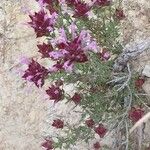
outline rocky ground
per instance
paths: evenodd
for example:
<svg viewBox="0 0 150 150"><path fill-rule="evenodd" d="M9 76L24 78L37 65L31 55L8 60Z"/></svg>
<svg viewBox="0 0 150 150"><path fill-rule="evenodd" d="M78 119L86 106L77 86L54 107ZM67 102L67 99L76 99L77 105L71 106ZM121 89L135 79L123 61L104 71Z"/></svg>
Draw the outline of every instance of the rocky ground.
<svg viewBox="0 0 150 150"><path fill-rule="evenodd" d="M38 89L33 87L31 92L29 85L26 84L17 73L18 64L20 57L25 55L28 57L36 56L37 54L36 40L34 35L33 30L24 25L28 18L24 12L25 6L30 9L34 10L38 9L37 3L33 0L1 0L0 3L0 150L41 150L40 144L43 140L42 138L49 130L49 126L50 116L56 111L65 118L69 121L72 122L72 118L77 118L77 114L71 111L71 107L68 111L69 106L61 105L61 108L57 107L57 109L51 107L51 104L43 99ZM146 0L123 0L123 8L125 12L126 18L122 23L122 30L121 28L122 35L121 39L125 45L126 44L133 41L142 39L150 37L150 1ZM145 65L150 65L150 49L148 49L132 62L135 70L140 72L144 69ZM147 78L147 80L143 87L147 94L150 94L150 78ZM78 147L78 150L87 150L87 146L81 143L81 147ZM150 124L147 124L145 132L150 132L149 128ZM147 143L150 142L148 134L147 136ZM67 109L67 113L63 111ZM75 121L73 123L76 123L76 119Z"/></svg>
<svg viewBox="0 0 150 150"><path fill-rule="evenodd" d="M34 7L31 9L36 9L36 3L34 1L25 1L11 0L5 1L7 0L2 0L0 3L0 57L0 103L0 150L40 150L40 143L42 140L42 127L46 118L47 111L47 105L41 99L39 92L34 88L31 92L27 89L23 80L17 74L16 66L19 60L21 55L25 55L31 57L36 54L36 42L34 34L32 30L27 28L24 24L27 20L27 16L26 16L23 11L25 5L29 8Z"/></svg>

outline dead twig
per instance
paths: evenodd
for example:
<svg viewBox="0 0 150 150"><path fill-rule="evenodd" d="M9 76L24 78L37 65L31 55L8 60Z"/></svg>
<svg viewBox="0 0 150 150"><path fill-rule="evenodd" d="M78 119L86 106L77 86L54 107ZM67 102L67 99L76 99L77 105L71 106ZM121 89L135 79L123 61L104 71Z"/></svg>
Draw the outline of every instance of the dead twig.
<svg viewBox="0 0 150 150"><path fill-rule="evenodd" d="M148 37L148 38L136 41L136 42L131 43L127 44L123 50L123 51L116 60L114 66L113 65L114 71L121 71L126 67L127 63L128 62L133 59L134 59L143 52L149 48L150 48L150 37Z"/></svg>

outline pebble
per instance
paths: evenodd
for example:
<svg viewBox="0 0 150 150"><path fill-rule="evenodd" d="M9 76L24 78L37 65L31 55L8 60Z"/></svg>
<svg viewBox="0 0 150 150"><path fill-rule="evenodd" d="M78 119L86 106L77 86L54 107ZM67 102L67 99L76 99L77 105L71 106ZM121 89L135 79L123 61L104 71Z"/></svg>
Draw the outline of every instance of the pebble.
<svg viewBox="0 0 150 150"><path fill-rule="evenodd" d="M144 70L143 68L142 75L143 75L147 77L150 77L150 65L145 65Z"/></svg>

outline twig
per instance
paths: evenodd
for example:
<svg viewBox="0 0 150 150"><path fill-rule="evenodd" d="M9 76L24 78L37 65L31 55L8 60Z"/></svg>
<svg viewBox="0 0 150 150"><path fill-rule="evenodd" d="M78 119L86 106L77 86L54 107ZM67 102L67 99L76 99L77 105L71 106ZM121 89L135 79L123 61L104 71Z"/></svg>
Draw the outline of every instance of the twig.
<svg viewBox="0 0 150 150"><path fill-rule="evenodd" d="M114 82L115 83L120 81L128 77L124 76L122 77L117 77L114 79L106 83L109 84Z"/></svg>
<svg viewBox="0 0 150 150"><path fill-rule="evenodd" d="M150 47L150 37L147 38L142 40L138 40L138 41L127 44L123 50L122 54L120 54L120 56L116 59L113 69L114 67L114 71L122 71L126 66L129 61L136 58L139 55Z"/></svg>
<svg viewBox="0 0 150 150"><path fill-rule="evenodd" d="M128 77L126 81L125 83L124 81L124 83L121 87L117 89L117 91L121 91L122 90L127 86L128 86L128 84L131 78L131 72L130 68L129 63L127 63L128 73L129 71Z"/></svg>

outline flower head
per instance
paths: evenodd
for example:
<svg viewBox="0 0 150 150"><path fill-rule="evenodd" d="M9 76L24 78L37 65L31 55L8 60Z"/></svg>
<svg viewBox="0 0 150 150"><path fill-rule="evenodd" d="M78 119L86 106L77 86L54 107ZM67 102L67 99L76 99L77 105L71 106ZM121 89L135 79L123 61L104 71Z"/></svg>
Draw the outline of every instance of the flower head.
<svg viewBox="0 0 150 150"><path fill-rule="evenodd" d="M39 50L38 53L39 51L42 55L42 59L43 58L51 57L49 55L49 53L53 51L53 48L51 44L50 43L48 44L43 43L41 46L41 44L37 45L37 46Z"/></svg>
<svg viewBox="0 0 150 150"><path fill-rule="evenodd" d="M91 128L93 128L94 124L95 126L95 121L94 123L93 119L89 119L85 121L86 125Z"/></svg>
<svg viewBox="0 0 150 150"><path fill-rule="evenodd" d="M132 107L130 111L129 112L129 117L132 121L132 122L136 123L138 120L142 118L144 114L144 110L143 109L139 107L140 108L136 107Z"/></svg>
<svg viewBox="0 0 150 150"><path fill-rule="evenodd" d="M93 130L102 138L104 137L107 132L107 130L104 126L103 124L98 124L100 125Z"/></svg>
<svg viewBox="0 0 150 150"><path fill-rule="evenodd" d="M77 36L76 30L75 32L76 28L74 25L72 25L71 30L72 35L72 39L70 40L68 40L64 30L63 28L59 30L60 36L52 41L58 49L58 50L53 51L49 53L50 57L54 60L57 61L57 65L52 67L55 67L55 70L57 70L56 68L59 70L60 67L61 71L63 69L70 72L73 68L74 67L74 63L84 63L88 61L88 51L92 51L95 52L98 47L96 44L96 42L92 40L90 35L88 31L82 30ZM58 66L59 64L59 67L56 67L57 66Z"/></svg>
<svg viewBox="0 0 150 150"><path fill-rule="evenodd" d="M76 105L80 103L82 98L80 94L79 93L75 93L71 99Z"/></svg>
<svg viewBox="0 0 150 150"><path fill-rule="evenodd" d="M48 35L51 30L52 32L55 22L56 18L56 14L54 12L50 18L47 13L42 9L43 10L38 11L40 12L35 12L35 14L33 15L30 14L29 16L31 20L32 21L27 23L34 29L34 30L38 38L39 37L40 37Z"/></svg>
<svg viewBox="0 0 150 150"><path fill-rule="evenodd" d="M46 92L49 96L50 100L55 100L53 101L57 102L62 99L63 99L63 90L59 88L61 87L54 85L50 86L52 87L48 87L50 88L46 90Z"/></svg>
<svg viewBox="0 0 150 150"><path fill-rule="evenodd" d="M83 17L87 16L89 11L90 11L91 7L87 4L83 2L79 1L78 0L75 4L75 12L74 17Z"/></svg>
<svg viewBox="0 0 150 150"><path fill-rule="evenodd" d="M49 139L44 139L46 140L42 143L42 147L46 149L47 150L52 150L53 148L53 141Z"/></svg>
<svg viewBox="0 0 150 150"><path fill-rule="evenodd" d="M31 82L35 82L33 83L38 87L42 87L44 84L44 80L47 76L49 72L46 68L42 66L37 62L32 59L32 60L28 66L28 69L27 69L22 77L27 80Z"/></svg>
<svg viewBox="0 0 150 150"><path fill-rule="evenodd" d="M64 126L64 122L62 120L58 119L54 120L53 121L52 126L58 129L61 128L61 130Z"/></svg>
<svg viewBox="0 0 150 150"><path fill-rule="evenodd" d="M101 147L99 142L97 142L93 144L94 150L100 150Z"/></svg>

